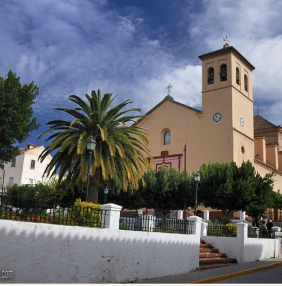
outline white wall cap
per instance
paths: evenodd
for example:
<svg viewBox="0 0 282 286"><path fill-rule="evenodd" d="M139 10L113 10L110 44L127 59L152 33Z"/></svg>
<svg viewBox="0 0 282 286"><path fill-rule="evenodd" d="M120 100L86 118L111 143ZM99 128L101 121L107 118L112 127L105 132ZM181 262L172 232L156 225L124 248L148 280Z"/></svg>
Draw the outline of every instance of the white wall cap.
<svg viewBox="0 0 282 286"><path fill-rule="evenodd" d="M104 210L117 211L121 211L122 208L123 207L116 204L110 203L106 204L101 205L101 209Z"/></svg>
<svg viewBox="0 0 282 286"><path fill-rule="evenodd" d="M203 219L201 217L195 216L190 216L186 219L188 220L200 222L202 222Z"/></svg>

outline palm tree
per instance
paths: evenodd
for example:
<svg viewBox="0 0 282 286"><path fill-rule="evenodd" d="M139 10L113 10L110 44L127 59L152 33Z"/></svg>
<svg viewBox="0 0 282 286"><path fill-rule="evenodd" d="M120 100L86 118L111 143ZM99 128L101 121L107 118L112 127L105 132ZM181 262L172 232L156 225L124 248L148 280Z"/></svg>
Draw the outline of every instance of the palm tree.
<svg viewBox="0 0 282 286"><path fill-rule="evenodd" d="M86 146L87 139L92 136L96 142L96 146L92 155L89 180L89 202L98 203L98 191L101 180L114 179L115 172L123 184L124 191L128 189L128 182L134 190L138 188L138 180L141 176L143 172L143 167L148 168L149 164L146 156L150 156L147 146L148 142L145 129L134 125L127 126L127 123L135 123L137 118L141 118L141 115L126 115L130 112L131 114L142 111L138 108L132 108L125 110L121 110L126 106L132 102L127 100L111 108L110 106L114 99L111 93L106 93L102 98L100 90L96 92L92 91L90 96L86 94L87 101L82 100L81 98L75 95L71 95L69 99L79 106L74 109L62 108L55 108L56 111L62 111L73 117L73 121L59 120L51 121L47 123L51 127L37 138L39 138L48 133L52 133L45 141L53 140L39 156L41 163L50 152L57 151L44 173L48 176L53 176L59 169L59 181L66 175L68 179L76 179L79 175L83 181L87 178L88 160Z"/></svg>

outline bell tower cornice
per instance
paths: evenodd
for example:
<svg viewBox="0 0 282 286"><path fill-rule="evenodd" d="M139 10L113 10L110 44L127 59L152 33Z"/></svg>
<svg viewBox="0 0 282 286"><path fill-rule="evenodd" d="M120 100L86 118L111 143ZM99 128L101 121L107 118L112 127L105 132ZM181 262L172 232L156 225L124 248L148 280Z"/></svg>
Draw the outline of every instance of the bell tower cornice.
<svg viewBox="0 0 282 286"><path fill-rule="evenodd" d="M242 61L242 63L252 71L256 68L243 56L243 55L232 46L230 46L227 44L225 44L223 48L198 56L198 58L204 61L217 57L222 55L233 54Z"/></svg>

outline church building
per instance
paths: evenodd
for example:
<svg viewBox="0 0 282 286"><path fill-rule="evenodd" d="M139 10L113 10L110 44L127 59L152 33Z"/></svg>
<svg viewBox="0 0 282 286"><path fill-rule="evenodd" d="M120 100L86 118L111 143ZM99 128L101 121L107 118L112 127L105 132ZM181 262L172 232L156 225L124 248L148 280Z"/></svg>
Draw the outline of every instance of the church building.
<svg viewBox="0 0 282 286"><path fill-rule="evenodd" d="M135 125L148 129L149 149L155 163L151 162L152 168L156 170L162 165L175 168L180 171L186 169L188 173L197 172L203 163L228 162L234 161L239 166L245 161L251 161L257 172L263 176L268 173L274 172L274 191L282 190L282 130L280 126L276 126L258 115L253 116L253 100L252 73L255 68L250 62L233 47L226 43L223 48L198 56L202 63L202 110L198 110L176 101L168 94L165 98L142 117Z"/></svg>

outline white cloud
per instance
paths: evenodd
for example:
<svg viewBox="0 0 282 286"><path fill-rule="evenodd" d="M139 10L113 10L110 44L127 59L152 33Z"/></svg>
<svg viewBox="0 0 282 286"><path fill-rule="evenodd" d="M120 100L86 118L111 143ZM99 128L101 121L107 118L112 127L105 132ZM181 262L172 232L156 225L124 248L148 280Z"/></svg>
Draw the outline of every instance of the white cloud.
<svg viewBox="0 0 282 286"><path fill-rule="evenodd" d="M253 73L254 106L260 106L260 114L269 120L280 122L278 117L281 97L280 77L280 68L282 65L282 59L281 55L282 47L282 25L281 27L282 2L270 0L260 1L230 1L226 0L222 1L213 0L205 2L205 9L201 14L194 18L193 24L190 28L190 32L193 39L198 43L198 38L203 38L200 49L203 53L221 48L224 44L223 39L227 33L229 36L229 44L233 46L256 67ZM270 110L269 106L271 106L271 114Z"/></svg>
<svg viewBox="0 0 282 286"><path fill-rule="evenodd" d="M173 86L171 95L175 100L201 110L201 66L197 56L222 47L224 43L222 38L228 33L231 44L257 68L253 73L255 105L261 106L261 112L268 118L265 106L271 106L271 118L277 121L280 112L275 111L275 106L280 107L280 68L282 61L280 54L282 49L281 26L282 2L271 0L258 1L254 0L245 1L213 0L197 2L192 4L189 0L185 10L183 2L177 16L178 23L170 21L170 17L166 18L167 27L149 25L155 20L163 20L163 15L155 15L155 19L146 20L146 6L141 13L138 9L143 8L131 6L121 14L113 2L104 0L96 1L32 0L28 1L11 0L2 3L0 14L0 32L1 44L0 73L3 77L11 68L25 82L34 81L41 89L34 109L43 122L55 118L51 108L68 106L68 95L75 94L82 96L94 89L100 88L102 93L111 92L119 95L115 101L132 100L134 107L141 107L145 113L163 99L167 93L166 87L169 83Z"/></svg>

